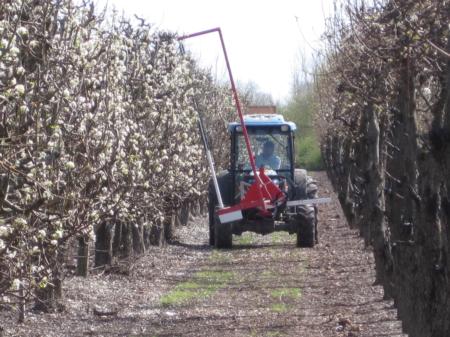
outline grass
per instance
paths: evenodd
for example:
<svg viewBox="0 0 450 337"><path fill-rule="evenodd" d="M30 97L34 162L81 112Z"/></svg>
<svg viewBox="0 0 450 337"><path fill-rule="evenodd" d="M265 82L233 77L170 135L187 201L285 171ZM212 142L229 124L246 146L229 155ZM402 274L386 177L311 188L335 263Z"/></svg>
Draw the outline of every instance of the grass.
<svg viewBox="0 0 450 337"><path fill-rule="evenodd" d="M193 299L201 296L205 296L205 294L191 290L175 289L170 292L162 297L160 301L163 307L164 306L165 307L181 305L181 304L186 303Z"/></svg>
<svg viewBox="0 0 450 337"><path fill-rule="evenodd" d="M277 313L284 313L288 311L288 306L284 303L275 303L271 305L270 310Z"/></svg>
<svg viewBox="0 0 450 337"><path fill-rule="evenodd" d="M197 278L206 282L211 286L218 285L225 283L231 280L233 276L233 272L225 271L217 271L212 270L208 271L202 271L198 272L195 274Z"/></svg>
<svg viewBox="0 0 450 337"><path fill-rule="evenodd" d="M290 235L290 233L277 231L271 234L271 240L273 244L278 244L289 241Z"/></svg>
<svg viewBox="0 0 450 337"><path fill-rule="evenodd" d="M210 260L211 261L215 263L226 263L231 261L231 257L230 257L229 253L222 252L217 250L213 250L209 258Z"/></svg>
<svg viewBox="0 0 450 337"><path fill-rule="evenodd" d="M242 245L250 245L254 243L254 234L250 232L246 232L239 236L235 236L235 238L234 240L237 244Z"/></svg>
<svg viewBox="0 0 450 337"><path fill-rule="evenodd" d="M270 270L267 270L263 272L262 271L261 275L263 278L272 279L278 276L276 273Z"/></svg>
<svg viewBox="0 0 450 337"><path fill-rule="evenodd" d="M271 295L273 298L277 298L281 300L284 298L296 299L300 298L301 294L301 290L298 288L280 288L275 290L274 289L271 293Z"/></svg>
<svg viewBox="0 0 450 337"><path fill-rule="evenodd" d="M227 284L232 279L234 274L232 272L218 271L199 271L193 275L192 279L180 283L171 291L163 296L160 300L161 305L165 307L184 305L194 300L206 298Z"/></svg>
<svg viewBox="0 0 450 337"><path fill-rule="evenodd" d="M301 290L298 288L280 288L272 291L270 294L272 298L280 300L281 302L271 304L270 309L272 311L278 313L284 313L288 311L289 309L289 305L283 302L283 301L288 299L293 300L299 299L301 296Z"/></svg>

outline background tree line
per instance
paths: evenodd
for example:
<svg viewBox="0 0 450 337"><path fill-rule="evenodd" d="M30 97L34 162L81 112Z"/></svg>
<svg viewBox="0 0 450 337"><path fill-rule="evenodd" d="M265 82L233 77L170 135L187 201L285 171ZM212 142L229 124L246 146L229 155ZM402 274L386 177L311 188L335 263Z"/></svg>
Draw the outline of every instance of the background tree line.
<svg viewBox="0 0 450 337"><path fill-rule="evenodd" d="M319 138L314 123L319 104L312 79L302 76L300 71L294 71L291 87L291 91L285 101L276 101L271 94L265 92L259 88L255 82L239 83L239 89L242 100L246 106L255 105L264 105L262 106L275 105L277 108L277 112L283 114L287 120L295 122L298 129L295 136L295 162L297 167L309 170L323 170L324 166L320 149Z"/></svg>

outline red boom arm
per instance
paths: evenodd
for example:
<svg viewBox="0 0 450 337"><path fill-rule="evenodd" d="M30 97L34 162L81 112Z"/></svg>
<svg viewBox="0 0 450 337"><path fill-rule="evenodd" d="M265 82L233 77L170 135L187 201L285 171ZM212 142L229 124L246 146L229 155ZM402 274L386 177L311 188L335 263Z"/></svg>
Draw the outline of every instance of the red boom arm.
<svg viewBox="0 0 450 337"><path fill-rule="evenodd" d="M255 181L240 204L233 207L224 208L223 211L219 210L218 215L237 210L237 209L242 210L250 208L257 208L267 215L267 209L274 206L272 203L278 199L282 193L274 183L264 174L264 170L262 168L258 173L256 166L255 159L253 155L249 138L242 111L241 106L236 88L231 69L221 29L219 27L179 37L178 40L182 40L207 34L217 32L219 35L226 63L234 99L238 113L245 141L249 159L255 179Z"/></svg>

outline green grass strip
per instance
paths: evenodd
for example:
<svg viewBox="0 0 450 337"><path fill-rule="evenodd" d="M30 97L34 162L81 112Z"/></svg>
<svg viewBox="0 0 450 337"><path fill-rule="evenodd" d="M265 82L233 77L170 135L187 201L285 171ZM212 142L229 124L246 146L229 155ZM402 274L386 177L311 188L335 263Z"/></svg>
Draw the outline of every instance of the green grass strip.
<svg viewBox="0 0 450 337"><path fill-rule="evenodd" d="M183 305L191 301L206 298L226 285L234 276L232 272L222 271L201 271L194 274L190 280L180 283L171 291L163 296L160 300L161 305L166 307Z"/></svg>

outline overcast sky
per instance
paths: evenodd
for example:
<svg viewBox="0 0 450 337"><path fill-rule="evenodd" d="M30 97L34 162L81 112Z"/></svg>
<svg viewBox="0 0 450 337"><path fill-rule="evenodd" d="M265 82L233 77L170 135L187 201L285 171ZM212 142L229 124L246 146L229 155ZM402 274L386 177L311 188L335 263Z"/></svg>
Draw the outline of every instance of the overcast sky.
<svg viewBox="0 0 450 337"><path fill-rule="evenodd" d="M134 13L146 19L161 29L175 31L181 34L186 34L221 26L235 79L242 82L254 81L262 91L271 93L275 100L285 100L289 94L293 70L300 65L299 58L300 53L310 58L313 48L318 48L319 39L324 29L324 16L329 15L333 0L230 0L226 1L198 0L108 0L109 5L131 17ZM226 75L223 57L217 34L208 36L196 37L185 42L186 49L192 52L202 65L212 69L219 79L223 79ZM98 0L100 5L107 0Z"/></svg>

